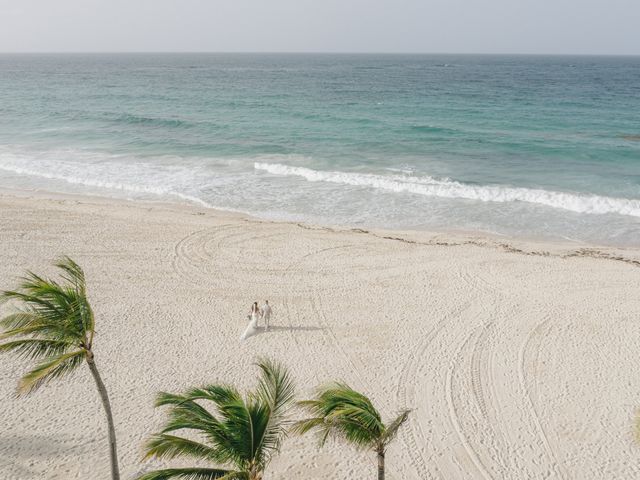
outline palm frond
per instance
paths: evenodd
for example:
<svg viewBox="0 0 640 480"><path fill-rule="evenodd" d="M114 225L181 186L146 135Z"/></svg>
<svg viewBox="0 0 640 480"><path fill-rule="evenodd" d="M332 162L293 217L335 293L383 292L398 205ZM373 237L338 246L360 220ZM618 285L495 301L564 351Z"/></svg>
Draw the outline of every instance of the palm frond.
<svg viewBox="0 0 640 480"><path fill-rule="evenodd" d="M295 422L290 429L291 432L300 435L302 435L321 427L325 422L325 417L315 417L313 418L309 418Z"/></svg>
<svg viewBox="0 0 640 480"><path fill-rule="evenodd" d="M174 469L170 469L158 470L147 473L137 478L137 480L170 480L172 479L187 480L248 480L248 476L245 476L239 472L234 472L226 470L202 468L178 468Z"/></svg>
<svg viewBox="0 0 640 480"><path fill-rule="evenodd" d="M62 277L65 285L50 279L46 279L32 272L28 272L19 285L18 289L0 293L0 301L14 301L21 306L20 311L16 312L0 321L0 326L10 330L42 323L43 327L38 333L42 335L48 335L50 339L74 341L78 344L84 342L89 349L94 328L94 317L86 295L86 289L84 283L84 276L80 267L68 258L57 264L63 271Z"/></svg>
<svg viewBox="0 0 640 480"><path fill-rule="evenodd" d="M75 290L81 293L85 293L85 277L83 269L74 261L69 256L64 256L56 262L56 266L66 272L61 276L69 283L74 286Z"/></svg>
<svg viewBox="0 0 640 480"><path fill-rule="evenodd" d="M256 428L255 419L250 408L243 399L226 401L225 403L219 402L216 404L220 425L220 429L213 429L210 433L211 441L217 444L220 448L220 453L227 455L225 462L231 461L240 468L245 468L253 460L256 443L255 432Z"/></svg>
<svg viewBox="0 0 640 480"><path fill-rule="evenodd" d="M161 392L156 399L155 405L170 407L168 419L160 433L152 437L147 446L147 455L163 458L170 458L184 455L208 460L221 465L229 465L234 468L223 477L210 477L228 480L249 480L248 472L263 471L274 454L278 452L281 442L285 435L284 420L287 408L293 401L293 383L287 371L279 365L268 360L262 360L258 363L261 373L257 390L243 397L234 387L226 385L211 385L199 388L193 388L181 394ZM141 480L161 480L165 478L200 478L188 475L200 475L201 469L170 469L146 474ZM195 431L202 438L199 442L167 434L170 432L183 429Z"/></svg>
<svg viewBox="0 0 640 480"><path fill-rule="evenodd" d="M183 394L174 394L162 392L157 395L155 405L156 407L166 405L178 405L183 402L197 400L208 400L217 403L226 403L241 400L242 398L239 392L233 386L219 385L212 385L204 387L191 389Z"/></svg>
<svg viewBox="0 0 640 480"><path fill-rule="evenodd" d="M201 443L187 439L181 437L163 434L157 434L152 437L145 446L146 453L145 458L155 457L162 459L169 459L177 457L190 457L207 460L216 460L216 454L213 449Z"/></svg>
<svg viewBox="0 0 640 480"><path fill-rule="evenodd" d="M318 443L322 448L331 434L334 426L329 420L324 417L316 417L302 420L295 422L291 428L291 432L301 435L314 431L318 433Z"/></svg>
<svg viewBox="0 0 640 480"><path fill-rule="evenodd" d="M396 436L400 427L406 422L408 418L411 411L409 410L404 410L390 423L386 426L384 434L382 436L381 441L382 445L386 447Z"/></svg>
<svg viewBox="0 0 640 480"><path fill-rule="evenodd" d="M251 433L251 421L244 402L235 389L222 386L210 386L200 389L191 389L185 394L176 395L164 392L158 395L156 402L157 406L167 405L171 407L168 420L160 433L164 434L178 430L194 430L205 436L212 446L211 451L212 459L219 463L225 463L230 462L238 466L243 466L251 461L252 442ZM213 402L216 408L217 417L193 399L199 400L204 398Z"/></svg>
<svg viewBox="0 0 640 480"><path fill-rule="evenodd" d="M273 444L273 440L269 438L271 433L269 428L271 418L269 406L261 402L251 401L247 406L251 428L250 432L251 438L251 446L250 457L255 465L262 465L270 456L273 450L279 446ZM281 440L276 437L276 441Z"/></svg>
<svg viewBox="0 0 640 480"><path fill-rule="evenodd" d="M250 476L248 472L240 471L231 471L222 477L221 476L219 480L250 480Z"/></svg>
<svg viewBox="0 0 640 480"><path fill-rule="evenodd" d="M179 394L174 394L166 392L159 392L156 397L154 404L155 407L158 407L168 405L177 405L186 401L189 400L186 396Z"/></svg>
<svg viewBox="0 0 640 480"><path fill-rule="evenodd" d="M270 407L272 417L280 418L282 411L292 404L295 394L295 389L293 381L288 371L280 364L267 359L260 359L257 364L261 371L261 376L257 391L261 400Z"/></svg>
<svg viewBox="0 0 640 480"><path fill-rule="evenodd" d="M19 311L8 315L1 319L0 320L0 328L7 330L12 330L21 328L25 328L39 321L40 320L38 316L30 312L25 312ZM2 292L0 295L8 293L12 292Z"/></svg>
<svg viewBox="0 0 640 480"><path fill-rule="evenodd" d="M257 364L261 372L261 376L255 396L255 403L261 407L254 416L254 429L256 433L255 452L256 460L261 463L268 463L272 456L279 452L282 442L286 436L287 432L284 414L293 402L295 394L294 382L286 368L280 364L267 359L260 359Z"/></svg>
<svg viewBox="0 0 640 480"><path fill-rule="evenodd" d="M354 390L344 383L334 383L319 389L314 399L297 403L312 415L312 417L297 423L294 431L301 434L314 430L318 431L320 435L320 443L323 444L329 436L345 439L351 443L361 448L371 448L378 442L385 429L378 412L367 397Z"/></svg>
<svg viewBox="0 0 640 480"><path fill-rule="evenodd" d="M325 410L323 404L320 400L316 399L312 399L308 400L304 400L296 402L297 406L309 412L317 413L320 415L324 415Z"/></svg>
<svg viewBox="0 0 640 480"><path fill-rule="evenodd" d="M334 415L325 417L325 427L326 431L323 434L325 438L332 436L339 438L343 438L357 447L363 449L368 449L375 446L380 436L362 421L360 418L352 416L342 416L338 411Z"/></svg>
<svg viewBox="0 0 640 480"><path fill-rule="evenodd" d="M29 315L40 320L44 318L50 319L55 321L66 318L63 311L62 311L46 297L42 297L26 293L29 287L28 283L24 283L20 286L21 291L12 290L0 292L0 299L4 302L11 300L24 306L25 311L18 313ZM4 318L3 323L10 319Z"/></svg>
<svg viewBox="0 0 640 480"><path fill-rule="evenodd" d="M215 427L219 422L214 416L203 407L194 401L190 400L184 400L179 403L174 405L169 412L169 418L161 433L165 433L182 429L190 429L199 430L205 433L209 433L210 429Z"/></svg>
<svg viewBox="0 0 640 480"><path fill-rule="evenodd" d="M77 334L74 330L70 329L65 325L57 322L51 322L41 318L36 317L25 325L15 328L5 330L0 336L0 340L7 339L13 337L30 337L36 339L42 339L65 342L79 347L82 343Z"/></svg>
<svg viewBox="0 0 640 480"><path fill-rule="evenodd" d="M31 393L46 383L71 372L81 364L85 357L85 350L79 350L72 352L63 354L45 361L23 376L19 383L18 390L19 395Z"/></svg>
<svg viewBox="0 0 640 480"><path fill-rule="evenodd" d="M193 388L186 392L185 396L194 400L207 400L219 404L236 403L242 401L242 396L238 390L234 387L229 385L209 385L209 386L198 388Z"/></svg>
<svg viewBox="0 0 640 480"><path fill-rule="evenodd" d="M45 357L54 357L62 354L75 346L63 341L32 339L21 339L0 344L0 353L7 352L12 352L16 353L18 357L34 359Z"/></svg>

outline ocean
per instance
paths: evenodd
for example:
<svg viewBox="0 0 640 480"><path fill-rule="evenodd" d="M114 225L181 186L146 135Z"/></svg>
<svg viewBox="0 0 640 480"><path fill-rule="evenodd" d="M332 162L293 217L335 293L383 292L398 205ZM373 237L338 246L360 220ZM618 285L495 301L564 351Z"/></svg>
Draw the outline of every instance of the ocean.
<svg viewBox="0 0 640 480"><path fill-rule="evenodd" d="M640 57L438 55L261 54L0 54L0 186L147 200L174 201L249 213L259 217L343 226L480 232L514 237L576 241L619 246L640 246Z"/></svg>

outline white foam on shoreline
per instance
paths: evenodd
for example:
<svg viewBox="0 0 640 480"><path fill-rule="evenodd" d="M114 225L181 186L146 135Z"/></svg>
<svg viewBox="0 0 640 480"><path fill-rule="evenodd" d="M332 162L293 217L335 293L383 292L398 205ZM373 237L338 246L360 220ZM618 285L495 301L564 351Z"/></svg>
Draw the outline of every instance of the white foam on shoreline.
<svg viewBox="0 0 640 480"><path fill-rule="evenodd" d="M139 194L148 194L156 196L173 196L190 203L211 208L209 204L198 197L180 192L169 186L164 187L159 185L161 178L156 178L154 182L142 182L143 173L159 169L157 166L138 163L133 163L116 165L112 163L82 165L75 162L53 161L41 160L37 162L37 168L23 166L25 159L14 155L9 156L0 154L0 169L12 173L51 180L60 181L75 185ZM170 177L175 174L177 176L184 173L165 168L167 171L160 171L158 177ZM121 178L134 178L139 180L135 183L126 181L115 180L113 175L116 170Z"/></svg>
<svg viewBox="0 0 640 480"><path fill-rule="evenodd" d="M143 157L133 157L75 150L61 150L40 152L0 150L0 171L11 172L17 175L62 182L87 188L128 194L132 197L148 195L177 198L182 201L209 208L229 209L255 214L266 210L242 195L235 197L235 183L262 181L247 172L246 167L252 164L255 170L286 177L298 177L310 182L321 182L393 192L442 198L504 203L525 202L532 205L551 207L559 210L592 215L612 214L640 218L640 200L508 186L466 184L447 178L439 179L428 176L419 176L406 172L393 172L382 174L317 170L280 163L275 159L245 159L241 161L210 158L190 161L168 157L156 157L153 162ZM231 176L221 173L216 165L229 165L233 162L240 162L233 167ZM284 212L288 211L285 203L276 207Z"/></svg>
<svg viewBox="0 0 640 480"><path fill-rule="evenodd" d="M276 175L301 177L311 182L325 182L378 189L401 193L407 193L453 199L464 199L488 202L526 202L584 214L616 214L636 217L640 217L640 200L578 194L526 188L483 185L470 185L446 179L440 180L426 176L419 177L407 175L382 175L333 171L320 171L302 167L296 167L280 164L256 162L253 168Z"/></svg>

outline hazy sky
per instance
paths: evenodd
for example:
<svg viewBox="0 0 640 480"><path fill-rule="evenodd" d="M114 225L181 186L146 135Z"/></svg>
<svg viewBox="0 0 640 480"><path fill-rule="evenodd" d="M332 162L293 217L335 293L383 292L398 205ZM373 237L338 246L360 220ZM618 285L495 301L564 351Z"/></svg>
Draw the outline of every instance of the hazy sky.
<svg viewBox="0 0 640 480"><path fill-rule="evenodd" d="M373 52L563 53L594 54L640 54L640 0L0 0L0 52L186 51Z"/></svg>

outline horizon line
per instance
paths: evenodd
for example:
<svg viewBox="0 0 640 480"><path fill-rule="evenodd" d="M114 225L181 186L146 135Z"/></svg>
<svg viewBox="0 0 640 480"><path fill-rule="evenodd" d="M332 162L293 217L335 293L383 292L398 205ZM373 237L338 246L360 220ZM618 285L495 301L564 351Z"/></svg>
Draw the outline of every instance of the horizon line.
<svg viewBox="0 0 640 480"><path fill-rule="evenodd" d="M27 55L31 54L36 55L63 55L67 54L71 55L112 54L219 54L228 55L237 54L256 55L260 54L269 55L363 55L443 55L512 56L582 56L587 57L591 56L604 57L639 57L640 53L552 53L492 52L420 52L398 51L381 52L379 51L224 51L202 50L183 50L175 51L165 50L116 51L100 50L98 51L0 51L0 55Z"/></svg>

